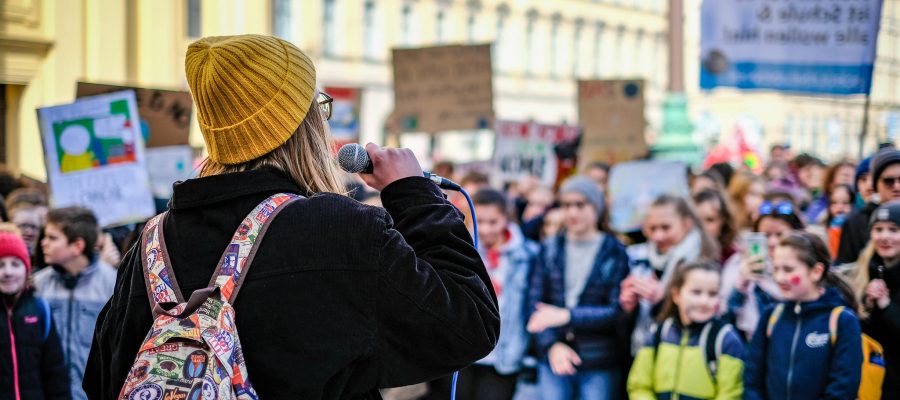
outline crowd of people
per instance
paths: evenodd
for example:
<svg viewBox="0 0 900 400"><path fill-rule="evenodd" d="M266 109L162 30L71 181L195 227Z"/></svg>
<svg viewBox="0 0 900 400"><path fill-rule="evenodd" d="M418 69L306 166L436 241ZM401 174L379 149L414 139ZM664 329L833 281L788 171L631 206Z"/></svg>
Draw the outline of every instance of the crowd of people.
<svg viewBox="0 0 900 400"><path fill-rule="evenodd" d="M460 399L644 399L681 397L710 399L817 398L900 398L900 349L895 338L900 332L900 153L890 145L858 163L842 160L829 165L808 153L790 157L787 146L773 146L768 165L761 174L723 163L689 176L689 197L661 194L646 211L641 232L614 232L608 223L610 205L606 188L611 167L598 162L555 188L544 187L531 177L493 189L486 174L468 173L458 178L473 195L481 253L498 297L502 325L499 343L492 354L460 372L457 391ZM448 398L451 388L450 376L430 382L428 399ZM883 348L863 348L863 336L878 342ZM467 209L461 196L448 193L462 211ZM452 174L452 166L442 165L445 174Z"/></svg>
<svg viewBox="0 0 900 400"><path fill-rule="evenodd" d="M649 206L640 232L614 232L610 227L606 186L610 168L598 162L553 190L529 179L492 189L488 175L471 172L459 180L473 196L481 254L498 300L502 327L497 346L489 356L459 372L458 399L512 399L530 384L540 399L651 399L677 395L693 398L854 398L866 389L866 364L886 367L882 398L900 398L900 347L893 338L900 333L900 153L891 146L858 163L843 161L828 165L805 153L786 161L775 147L769 165L761 175L722 164L690 177L690 197L662 194ZM45 190L23 186L6 173L0 232L0 282L8 335L0 335L1 366L0 390L17 398L86 399L81 386L97 316L113 292L120 255L131 246L138 227L101 230L92 211L79 207L49 209ZM450 397L451 377L432 380L422 398L442 399ZM862 352L864 334L884 347L880 354ZM461 195L447 193L463 213L470 214ZM361 199L377 206L378 196Z"/></svg>

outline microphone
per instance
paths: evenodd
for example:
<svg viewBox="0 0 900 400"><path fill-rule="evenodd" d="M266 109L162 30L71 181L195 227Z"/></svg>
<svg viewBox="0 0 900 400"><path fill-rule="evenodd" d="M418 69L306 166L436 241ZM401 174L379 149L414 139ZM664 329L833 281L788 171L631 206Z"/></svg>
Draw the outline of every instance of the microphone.
<svg viewBox="0 0 900 400"><path fill-rule="evenodd" d="M374 166L365 149L360 145L356 143L350 143L342 146L338 152L338 162L343 170L350 173L373 173ZM449 190L462 191L461 187L453 181L428 172L423 171L423 176L429 179L438 185L441 189Z"/></svg>

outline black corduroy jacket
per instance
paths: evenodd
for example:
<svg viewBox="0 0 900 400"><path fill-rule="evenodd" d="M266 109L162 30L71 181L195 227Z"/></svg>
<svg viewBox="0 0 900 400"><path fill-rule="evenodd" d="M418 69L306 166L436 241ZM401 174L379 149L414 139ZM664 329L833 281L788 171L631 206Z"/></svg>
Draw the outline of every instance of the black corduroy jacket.
<svg viewBox="0 0 900 400"><path fill-rule="evenodd" d="M436 185L423 177L412 177L393 182L381 192L385 209L363 205L347 197L334 194L318 194L289 205L275 218L262 242L233 307L251 384L261 399L380 399L376 388L406 385L445 375L482 358L494 348L499 332L499 313L489 277L464 224L462 214L446 200ZM185 297L206 286L219 259L239 223L260 202L275 192L303 193L285 174L267 169L193 179L175 185L170 214L162 230L175 274ZM142 272L140 248L132 248L123 258L114 295L99 316L83 386L91 399L113 399L117 397L143 339L151 326L151 310Z"/></svg>

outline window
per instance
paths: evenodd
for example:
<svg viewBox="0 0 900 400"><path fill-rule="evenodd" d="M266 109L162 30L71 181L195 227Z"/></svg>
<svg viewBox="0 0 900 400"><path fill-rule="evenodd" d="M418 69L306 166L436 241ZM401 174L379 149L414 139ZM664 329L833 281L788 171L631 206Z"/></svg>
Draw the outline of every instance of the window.
<svg viewBox="0 0 900 400"><path fill-rule="evenodd" d="M597 22L595 30L593 47L594 73L595 78L599 78L601 74L602 70L602 46L603 32L606 25L602 22Z"/></svg>
<svg viewBox="0 0 900 400"><path fill-rule="evenodd" d="M617 29L615 47L616 45L615 58L616 64L618 69L616 72L617 76L622 76L630 70L630 67L625 56L625 46L624 42L625 32L625 27L620 25Z"/></svg>
<svg viewBox="0 0 900 400"><path fill-rule="evenodd" d="M445 24L446 18L444 9L439 9L436 16L436 40L439 44L444 42L445 28Z"/></svg>
<svg viewBox="0 0 900 400"><path fill-rule="evenodd" d="M644 73L649 65L644 59L643 54L644 50L643 45L644 30L638 30L635 35L635 45L633 51L633 60L632 64L633 68L632 71L627 71L628 74L636 74L642 76L648 76Z"/></svg>
<svg viewBox="0 0 900 400"><path fill-rule="evenodd" d="M201 23L201 0L188 0L187 5L187 32L189 37L198 38L202 36Z"/></svg>
<svg viewBox="0 0 900 400"><path fill-rule="evenodd" d="M581 41L581 36L584 24L584 20L580 19L576 19L574 25L572 48L572 64L571 75L576 78L579 74L580 51Z"/></svg>
<svg viewBox="0 0 900 400"><path fill-rule="evenodd" d="M561 15L557 14L552 17L550 36L550 75L554 77L558 76L561 64L561 55L558 51L558 36L559 28L562 20Z"/></svg>
<svg viewBox="0 0 900 400"><path fill-rule="evenodd" d="M335 40L337 32L335 10L335 4L336 0L324 0L323 5L323 25L324 25L322 42L323 54L327 56L333 56L335 53L335 47L336 43Z"/></svg>
<svg viewBox="0 0 900 400"><path fill-rule="evenodd" d="M495 63L495 70L505 70L505 66L509 62L504 60L507 54L507 45L506 40L505 24L510 11L508 6L502 3L497 9L496 34L494 48L494 55L492 59Z"/></svg>
<svg viewBox="0 0 900 400"><path fill-rule="evenodd" d="M291 0L271 0L272 20L272 33L276 36L289 41L293 40L293 37L291 27Z"/></svg>
<svg viewBox="0 0 900 400"><path fill-rule="evenodd" d="M376 30L375 25L375 0L368 0L364 3L363 28L363 42L364 46L363 53L365 59L374 60L377 58L377 51L375 43Z"/></svg>
<svg viewBox="0 0 900 400"><path fill-rule="evenodd" d="M411 32L412 28L412 6L409 4L405 4L401 10L401 20L402 40L402 44L408 46L412 44L412 36Z"/></svg>
<svg viewBox="0 0 900 400"><path fill-rule="evenodd" d="M476 34L477 10L470 9L469 14L467 18L467 41L470 43L474 43L477 35Z"/></svg>
<svg viewBox="0 0 900 400"><path fill-rule="evenodd" d="M535 57L536 53L534 49L536 39L535 26L537 20L538 14L536 10L530 10L527 14L526 37L526 50L525 54L526 60L526 75L532 75L534 71Z"/></svg>

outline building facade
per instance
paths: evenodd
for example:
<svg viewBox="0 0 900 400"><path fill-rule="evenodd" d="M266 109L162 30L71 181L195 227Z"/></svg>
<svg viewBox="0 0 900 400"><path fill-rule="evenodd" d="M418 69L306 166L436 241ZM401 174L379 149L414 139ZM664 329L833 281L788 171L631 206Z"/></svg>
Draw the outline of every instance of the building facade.
<svg viewBox="0 0 900 400"><path fill-rule="evenodd" d="M498 118L553 123L577 123L576 79L625 77L647 79L648 114L651 130L659 124L659 106L666 83L666 0L567 0L553 1L525 0L120 0L9 0L0 3L0 83L5 91L2 160L13 169L41 179L45 176L35 108L73 101L77 80L135 86L187 90L183 72L184 52L191 41L201 36L246 33L274 34L295 43L312 57L318 68L318 85L360 88L361 92L361 141L383 141L386 119L393 109L391 48L461 43L493 43L495 111ZM195 126L192 132L192 144L203 144ZM476 142L470 149L482 149Z"/></svg>

